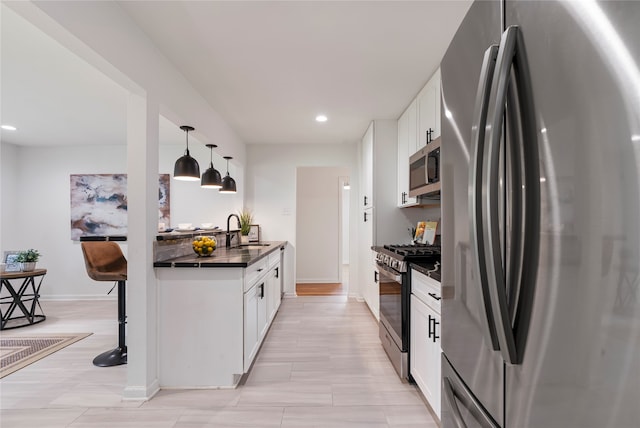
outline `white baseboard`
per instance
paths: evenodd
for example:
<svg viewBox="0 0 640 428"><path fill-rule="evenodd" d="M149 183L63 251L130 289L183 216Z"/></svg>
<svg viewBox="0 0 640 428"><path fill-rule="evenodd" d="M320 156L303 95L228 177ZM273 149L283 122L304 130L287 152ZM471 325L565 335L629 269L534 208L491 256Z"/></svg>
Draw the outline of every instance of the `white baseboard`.
<svg viewBox="0 0 640 428"><path fill-rule="evenodd" d="M123 401L147 401L151 399L160 390L158 381L156 378L148 387L142 386L128 386L124 388L123 395Z"/></svg>
<svg viewBox="0 0 640 428"><path fill-rule="evenodd" d="M359 302L365 302L364 298L359 295L356 293L349 293L348 296L350 298L352 298Z"/></svg>
<svg viewBox="0 0 640 428"><path fill-rule="evenodd" d="M337 278L332 278L334 279L328 278L323 278L321 279L298 279L297 278L296 283L301 284L314 283L312 284L319 283L340 283L341 281Z"/></svg>
<svg viewBox="0 0 640 428"><path fill-rule="evenodd" d="M287 299L290 298L296 298L297 296L297 295L294 291L294 293L285 292L287 293L284 293L283 298Z"/></svg>

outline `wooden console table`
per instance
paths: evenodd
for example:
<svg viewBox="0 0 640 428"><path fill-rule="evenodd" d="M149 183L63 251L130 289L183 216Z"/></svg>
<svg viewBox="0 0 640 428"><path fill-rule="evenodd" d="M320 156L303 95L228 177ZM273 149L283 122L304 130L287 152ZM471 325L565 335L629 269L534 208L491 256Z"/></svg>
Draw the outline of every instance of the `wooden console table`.
<svg viewBox="0 0 640 428"><path fill-rule="evenodd" d="M1 319L0 330L15 328L30 325L44 321L46 317L39 302L39 291L44 277L47 271L46 269L34 269L36 270L25 272L6 272L0 273L0 313ZM23 314L14 316L14 312L18 307ZM37 306L40 310L40 314L35 314ZM18 287L18 280L23 280ZM5 293L5 288L8 293Z"/></svg>

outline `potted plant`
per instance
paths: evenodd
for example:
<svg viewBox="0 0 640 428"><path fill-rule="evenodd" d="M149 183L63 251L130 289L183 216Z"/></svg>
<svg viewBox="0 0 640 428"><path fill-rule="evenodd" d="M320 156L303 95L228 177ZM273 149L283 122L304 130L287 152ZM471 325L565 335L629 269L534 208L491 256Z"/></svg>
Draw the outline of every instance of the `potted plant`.
<svg viewBox="0 0 640 428"><path fill-rule="evenodd" d="M26 272L35 270L36 263L39 259L40 255L38 250L32 249L27 249L29 250L20 251L17 256L15 260L21 263L21 269Z"/></svg>
<svg viewBox="0 0 640 428"><path fill-rule="evenodd" d="M248 237L253 219L253 215L249 209L243 208L238 214L240 222L241 230L241 243L249 243L249 237Z"/></svg>

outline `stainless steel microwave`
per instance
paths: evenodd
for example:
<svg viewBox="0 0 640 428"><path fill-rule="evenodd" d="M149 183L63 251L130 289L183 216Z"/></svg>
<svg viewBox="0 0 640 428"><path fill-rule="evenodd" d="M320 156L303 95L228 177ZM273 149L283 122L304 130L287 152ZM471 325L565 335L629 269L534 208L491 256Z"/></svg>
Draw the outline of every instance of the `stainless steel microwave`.
<svg viewBox="0 0 640 428"><path fill-rule="evenodd" d="M439 183L440 179L440 138L438 138L411 156L409 160L409 196L413 197L427 194L439 191L440 189Z"/></svg>

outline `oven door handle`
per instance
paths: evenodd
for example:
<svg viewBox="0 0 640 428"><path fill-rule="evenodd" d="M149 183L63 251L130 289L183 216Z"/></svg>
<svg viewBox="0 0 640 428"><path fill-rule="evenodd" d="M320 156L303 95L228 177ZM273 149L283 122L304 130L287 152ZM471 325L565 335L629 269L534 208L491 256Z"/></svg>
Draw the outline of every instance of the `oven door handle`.
<svg viewBox="0 0 640 428"><path fill-rule="evenodd" d="M379 263L377 263L377 267L379 274L379 276L383 276L396 282L402 284L402 275L397 273L397 271L393 270L393 269Z"/></svg>

